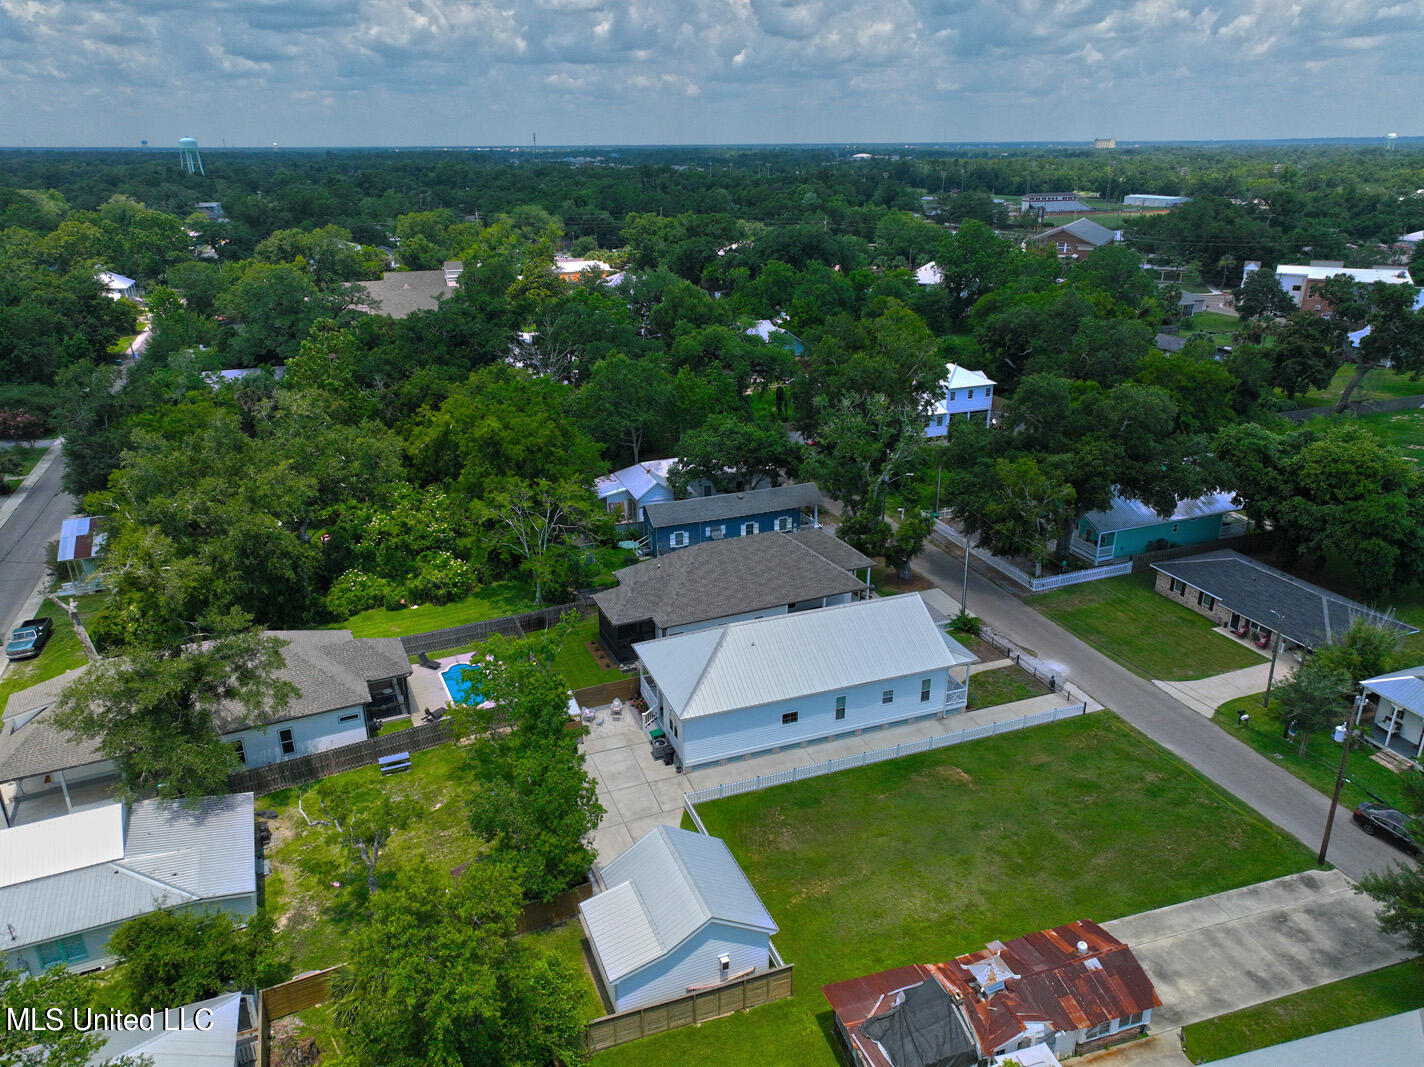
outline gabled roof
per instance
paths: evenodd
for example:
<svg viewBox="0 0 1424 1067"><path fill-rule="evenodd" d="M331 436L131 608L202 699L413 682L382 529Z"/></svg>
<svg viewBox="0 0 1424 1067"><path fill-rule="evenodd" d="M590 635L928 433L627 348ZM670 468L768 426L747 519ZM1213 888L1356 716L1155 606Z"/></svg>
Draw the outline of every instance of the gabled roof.
<svg viewBox="0 0 1424 1067"><path fill-rule="evenodd" d="M1048 230L1034 236L1031 240L1048 240L1062 233L1068 233L1097 247L1110 243L1117 238L1117 232L1089 219L1083 218Z"/></svg>
<svg viewBox="0 0 1424 1067"><path fill-rule="evenodd" d="M976 657L938 629L921 597L908 594L724 625L633 645L636 652L681 718L693 718L938 670L975 661Z"/></svg>
<svg viewBox="0 0 1424 1067"><path fill-rule="evenodd" d="M626 491L636 500L641 500L646 493L655 487L667 487L669 471L678 461L677 457L640 462L594 480L596 495L601 499L620 491Z"/></svg>
<svg viewBox="0 0 1424 1067"><path fill-rule="evenodd" d="M579 905L594 951L607 980L613 984L660 959L711 921L774 935L778 928L722 839L667 826L657 826L603 869L602 880L610 888Z"/></svg>
<svg viewBox="0 0 1424 1067"><path fill-rule="evenodd" d="M619 586L593 595L594 602L613 625L624 625L651 618L661 629L864 589L864 583L850 573L851 569L871 566L874 562L820 529L804 529L795 533L771 532L702 543L616 571Z"/></svg>
<svg viewBox="0 0 1424 1067"><path fill-rule="evenodd" d="M1228 610L1245 616L1260 625L1279 630L1285 639L1311 648L1341 639L1356 618L1405 634L1418 632L1414 627L1231 550L1220 550L1152 564L1153 568L1214 597Z"/></svg>
<svg viewBox="0 0 1424 1067"><path fill-rule="evenodd" d="M943 272L933 260L916 269L916 282L925 287L941 284L943 280Z"/></svg>
<svg viewBox="0 0 1424 1067"><path fill-rule="evenodd" d="M125 811L123 805L112 804L0 831L0 850L11 872L0 890L0 929L13 928L12 949L123 921L158 908L252 894L256 891L253 793L172 801L141 800ZM78 840L53 856L57 842L66 842L74 834Z"/></svg>
<svg viewBox="0 0 1424 1067"><path fill-rule="evenodd" d="M355 283L363 288L371 300L380 302L377 313L397 319L402 319L417 311L434 309L453 290L445 269L420 271L385 271L382 279Z"/></svg>
<svg viewBox="0 0 1424 1067"><path fill-rule="evenodd" d="M174 1028L145 1031L140 1029L99 1031L105 1042L88 1061L89 1067L100 1067L124 1056L147 1057L151 1067L234 1067L242 993L231 992L206 1000L170 1009L166 1017ZM195 1024L195 1020L208 1024L202 1028Z"/></svg>
<svg viewBox="0 0 1424 1067"><path fill-rule="evenodd" d="M800 483L771 488L646 504L645 511L649 522L656 528L698 522L716 521L821 504L821 494L814 484Z"/></svg>
<svg viewBox="0 0 1424 1067"><path fill-rule="evenodd" d="M1363 680L1360 684L1362 687L1389 699L1398 705L1424 715L1424 666L1420 666Z"/></svg>
<svg viewBox="0 0 1424 1067"><path fill-rule="evenodd" d="M941 392L965 388L970 388L995 385L996 381L979 372L950 362L947 366L947 375L941 384Z"/></svg>
<svg viewBox="0 0 1424 1067"><path fill-rule="evenodd" d="M1198 498L1178 500L1172 513L1167 516L1160 515L1149 506L1138 500L1116 496L1107 511L1091 511L1084 518L1101 533L1150 527L1166 522L1187 520L1231 513L1238 509L1234 502L1234 493L1218 491Z"/></svg>

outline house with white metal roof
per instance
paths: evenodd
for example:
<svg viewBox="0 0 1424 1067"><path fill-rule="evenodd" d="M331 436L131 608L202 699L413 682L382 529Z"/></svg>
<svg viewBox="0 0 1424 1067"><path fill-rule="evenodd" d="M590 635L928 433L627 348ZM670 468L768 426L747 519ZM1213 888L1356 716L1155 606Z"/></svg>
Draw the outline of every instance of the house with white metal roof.
<svg viewBox="0 0 1424 1067"><path fill-rule="evenodd" d="M1276 267L1275 275L1283 290L1298 307L1317 314L1329 314L1329 304L1316 291L1321 284L1332 278L1343 275L1358 283L1368 285L1376 283L1414 285L1412 278L1405 267L1393 265L1347 268L1339 261L1313 261L1309 264L1283 264Z"/></svg>
<svg viewBox="0 0 1424 1067"><path fill-rule="evenodd" d="M987 424L991 417L993 390L996 382L979 372L950 363L930 414L925 433L930 438L946 436L948 421L961 417L970 420L980 420Z"/></svg>
<svg viewBox="0 0 1424 1067"><path fill-rule="evenodd" d="M621 522L642 522L644 504L671 500L675 498L668 481L669 474L678 461L677 457L662 459L648 460L634 464L596 479L594 485L596 495L604 508Z"/></svg>
<svg viewBox="0 0 1424 1067"><path fill-rule="evenodd" d="M920 596L908 594L729 624L636 644L642 691L650 716L666 734L684 768L817 742L862 731L963 711L967 703L968 666L977 658L942 631Z"/></svg>
<svg viewBox="0 0 1424 1067"><path fill-rule="evenodd" d="M1197 498L1179 499L1170 514L1161 514L1140 500L1115 495L1108 510L1089 512L1080 519L1071 546L1073 555L1096 564L1129 558L1142 552L1208 543L1244 534L1249 524L1238 512L1232 492L1213 492Z"/></svg>
<svg viewBox="0 0 1424 1067"><path fill-rule="evenodd" d="M1411 757L1417 762L1424 758L1424 664L1364 680L1360 684L1367 697L1367 706L1374 704L1373 727L1367 739L1380 747Z"/></svg>
<svg viewBox="0 0 1424 1067"><path fill-rule="evenodd" d="M95 969L115 962L108 952L109 938L122 922L157 910L178 909L251 915L257 908L253 793L185 800L143 800L130 806L113 803L32 824L0 830L0 945L6 966L33 974L60 962L75 970Z"/></svg>
<svg viewBox="0 0 1424 1067"><path fill-rule="evenodd" d="M256 1063L256 1031L249 1013L243 1010L243 993L229 992L198 1002L168 1009L157 1017L158 1027L96 1031L104 1042L87 1062L87 1067L102 1067L122 1057L145 1057L149 1067L229 1067ZM247 1032L239 1036L245 1022Z"/></svg>
<svg viewBox="0 0 1424 1067"><path fill-rule="evenodd" d="M599 978L616 1012L656 1004L767 969L771 961L770 938L778 928L722 839L667 826L657 826L604 868L599 877L604 889L580 905L580 922L596 962Z"/></svg>

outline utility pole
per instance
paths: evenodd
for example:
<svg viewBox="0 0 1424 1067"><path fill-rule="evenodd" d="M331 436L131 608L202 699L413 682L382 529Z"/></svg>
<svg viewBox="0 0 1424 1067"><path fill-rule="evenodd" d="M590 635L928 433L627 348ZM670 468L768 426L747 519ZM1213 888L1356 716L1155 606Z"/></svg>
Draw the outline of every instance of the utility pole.
<svg viewBox="0 0 1424 1067"><path fill-rule="evenodd" d="M1334 818L1347 768L1347 760L1355 725L1362 713L1365 697L1363 690L1356 699L1353 720L1347 720L1342 747L1341 759L1328 813L1323 837L1318 857L1318 863L1324 866L1332 830Z"/></svg>
<svg viewBox="0 0 1424 1067"><path fill-rule="evenodd" d="M1263 706L1269 707L1269 700L1281 644L1281 635L1279 627L1282 620L1281 615L1274 609L1268 609L1275 618L1277 626L1274 637L1273 650L1268 678L1268 683L1263 698Z"/></svg>

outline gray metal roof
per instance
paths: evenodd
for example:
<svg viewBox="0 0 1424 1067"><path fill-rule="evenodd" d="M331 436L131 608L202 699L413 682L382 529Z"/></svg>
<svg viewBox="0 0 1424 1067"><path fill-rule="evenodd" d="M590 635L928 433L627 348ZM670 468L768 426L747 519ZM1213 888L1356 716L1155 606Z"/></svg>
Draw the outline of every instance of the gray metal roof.
<svg viewBox="0 0 1424 1067"><path fill-rule="evenodd" d="M165 1030L100 1030L105 1042L87 1062L89 1067L99 1067L123 1056L147 1057L152 1067L234 1067L240 1011L241 993L234 992L169 1010L167 1018L176 1028L180 1023L189 1028ZM198 1011L210 1012L200 1018L210 1026L199 1030L194 1023Z"/></svg>
<svg viewBox="0 0 1424 1067"><path fill-rule="evenodd" d="M1360 683L1362 687L1389 699L1396 704L1424 715L1424 665L1364 680Z"/></svg>
<svg viewBox="0 0 1424 1067"><path fill-rule="evenodd" d="M610 888L579 905L594 949L607 980L615 982L662 958L712 920L773 935L778 928L722 839L667 826L657 826L603 869L603 880Z"/></svg>
<svg viewBox="0 0 1424 1067"><path fill-rule="evenodd" d="M1152 564L1153 568L1217 599L1223 607L1267 628L1279 631L1285 639L1311 648L1340 640L1356 618L1405 634L1419 632L1414 627L1231 550L1220 550Z"/></svg>
<svg viewBox="0 0 1424 1067"><path fill-rule="evenodd" d="M410 675L412 669L398 638L354 639L350 631L332 630L270 631L287 642L282 650L285 665L276 676L297 686L298 694L287 708L263 721L275 723L369 703L369 684ZM74 740L54 727L48 710L26 720L25 713L48 708L86 668L81 667L11 695L5 705L4 724L0 728L0 782L92 764L103 759L94 740ZM235 703L220 707L213 718L220 732L228 733L254 725L251 715Z"/></svg>
<svg viewBox="0 0 1424 1067"><path fill-rule="evenodd" d="M1120 531L1157 525L1169 521L1182 521L1216 515L1228 514L1237 509L1232 492L1209 493L1199 498L1178 500L1172 513L1166 516L1159 514L1146 504L1136 499L1115 497L1109 510L1088 512L1084 519L1100 532Z"/></svg>
<svg viewBox="0 0 1424 1067"><path fill-rule="evenodd" d="M816 486L808 482L778 487L647 504L644 510L649 521L655 528L698 522L714 521L821 504L821 495Z"/></svg>
<svg viewBox="0 0 1424 1067"><path fill-rule="evenodd" d="M248 895L256 892L253 793L172 801L144 800L128 809L122 857L0 887L0 928L14 927L12 949L120 922L162 907ZM69 821L91 816L92 812L77 812L36 824L0 831L0 837L42 826L54 839L63 839ZM24 843L30 848L45 848L45 839L30 834Z"/></svg>
<svg viewBox="0 0 1424 1067"><path fill-rule="evenodd" d="M706 542L619 570L616 575L620 584L593 597L601 612L616 626L651 618L664 628L856 591L865 585L849 569L873 566L873 561L821 530L809 529L793 534L773 532Z"/></svg>
<svg viewBox="0 0 1424 1067"><path fill-rule="evenodd" d="M945 635L935 624L924 601L918 595L907 594L737 623L635 644L637 654L681 718L693 718L922 673L976 661L976 656Z"/></svg>

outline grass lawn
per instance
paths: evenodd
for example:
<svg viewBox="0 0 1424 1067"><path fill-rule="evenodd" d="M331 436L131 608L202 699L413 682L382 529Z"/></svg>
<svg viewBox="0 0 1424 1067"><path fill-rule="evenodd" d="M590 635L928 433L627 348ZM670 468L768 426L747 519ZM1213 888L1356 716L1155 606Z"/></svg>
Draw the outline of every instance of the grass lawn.
<svg viewBox="0 0 1424 1067"><path fill-rule="evenodd" d="M890 596L902 593L932 589L934 584L915 573L909 580L901 580L893 567L877 566L872 569L871 579L873 588L878 596Z"/></svg>
<svg viewBox="0 0 1424 1067"><path fill-rule="evenodd" d="M115 340L109 347L108 354L116 356L123 356L127 354L130 347L137 338L137 334L124 335Z"/></svg>
<svg viewBox="0 0 1424 1067"><path fill-rule="evenodd" d="M51 601L46 601L35 617L47 617L55 620L52 635L39 656L31 660L16 661L9 664L0 678L0 711L12 694L85 664L87 659L67 615ZM102 605L108 596L105 592L79 597L80 618L87 622Z"/></svg>
<svg viewBox="0 0 1424 1067"><path fill-rule="evenodd" d="M607 682L618 680L626 676L616 667L603 668L587 648L589 642L597 640L599 619L595 613L580 620L555 659L555 669L562 673L569 688L575 690Z"/></svg>
<svg viewBox="0 0 1424 1067"><path fill-rule="evenodd" d="M364 920L366 895L365 872L335 843L326 827L308 826L297 808L300 790L293 788L258 798L256 808L277 810L278 818L268 821L274 836L266 855L272 862L272 873L265 881L265 906L276 921L294 972L328 967L344 961L346 935ZM412 770L383 780L377 767L364 767L335 777L362 791L386 788L419 799L422 814L405 830L391 837L377 871L379 884L386 886L401 862L418 858L450 870L481 855L485 844L469 830L464 799L465 753L460 747L448 744L412 754ZM320 809L310 800L305 810L316 819Z"/></svg>
<svg viewBox="0 0 1424 1067"><path fill-rule="evenodd" d="M18 474L4 476L12 490L17 489L26 477L46 454L47 449L33 446L15 445L4 449L3 454L17 456L20 462Z"/></svg>
<svg viewBox="0 0 1424 1067"><path fill-rule="evenodd" d="M1007 666L980 673L971 674L969 685L969 709L980 709L1026 699L1048 693L1049 689L1018 667Z"/></svg>
<svg viewBox="0 0 1424 1067"><path fill-rule="evenodd" d="M552 928L523 935L523 939L536 947L553 952L562 957L585 977L575 989L565 991L573 995L582 1017L591 1020L607 1013L606 1009L589 968L583 946L583 933L579 922L575 919Z"/></svg>
<svg viewBox="0 0 1424 1067"><path fill-rule="evenodd" d="M393 637L405 636L536 610L532 584L521 581L505 581L487 584L462 600L444 605L423 605L391 611L380 608L367 610L331 628L351 630L356 638Z"/></svg>
<svg viewBox="0 0 1424 1067"><path fill-rule="evenodd" d="M836 1065L830 1010L818 990L827 983L914 962L936 962L1007 938L1081 918L1103 921L1307 869L1314 860L1308 851L1109 713L1101 713L702 805L698 810L710 833L724 838L779 926L776 946L795 967L795 998L702 1025L648 1038L600 1054L600 1065L733 1064Z"/></svg>
<svg viewBox="0 0 1424 1067"><path fill-rule="evenodd" d="M1424 1007L1424 961L1416 959L1316 988L1186 1027L1183 1032L1186 1053L1193 1063L1203 1063Z"/></svg>
<svg viewBox="0 0 1424 1067"><path fill-rule="evenodd" d="M1389 412L1355 417L1358 423L1374 431L1387 443L1395 447L1403 458L1417 466L1424 460L1424 410L1415 409L1396 412Z"/></svg>
<svg viewBox="0 0 1424 1067"><path fill-rule="evenodd" d="M1328 797L1332 793L1339 767L1340 746L1334 743L1328 731L1311 735L1305 757L1298 755L1300 742L1283 739L1280 721L1264 711L1260 693L1226 702L1217 709L1212 722ZM1353 741L1348 761L1347 778L1341 793L1341 805L1348 811L1371 798L1371 792L1395 806L1403 801L1401 776L1369 758L1377 749L1358 740ZM1245 727L1238 725L1238 718L1243 711L1252 717ZM1342 706L1342 721L1349 708Z"/></svg>
<svg viewBox="0 0 1424 1067"><path fill-rule="evenodd" d="M1352 395L1352 399L1362 400L1424 395L1424 380L1412 381L1406 376L1384 368L1374 368L1367 372L1365 379ZM1357 369L1354 365L1347 364L1341 367L1325 389L1311 391L1299 399L1299 406L1304 407L1324 406L1336 402Z"/></svg>
<svg viewBox="0 0 1424 1067"><path fill-rule="evenodd" d="M1237 317L1215 312L1201 312L1192 316L1190 322L1186 324L1183 332L1192 331L1219 335L1223 334L1230 335L1240 326L1240 321Z"/></svg>
<svg viewBox="0 0 1424 1067"><path fill-rule="evenodd" d="M1215 632L1209 619L1152 591L1155 571L1086 583L1041 594L1030 601L1035 608L1095 648L1144 677L1167 680L1194 680L1261 663L1262 657Z"/></svg>

